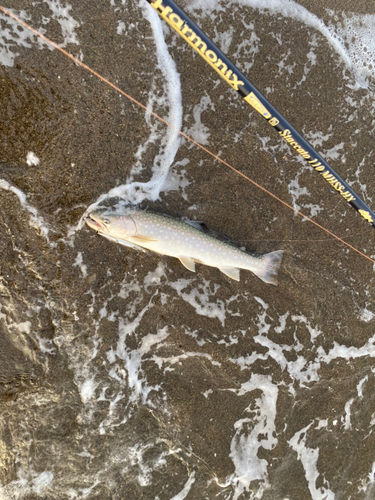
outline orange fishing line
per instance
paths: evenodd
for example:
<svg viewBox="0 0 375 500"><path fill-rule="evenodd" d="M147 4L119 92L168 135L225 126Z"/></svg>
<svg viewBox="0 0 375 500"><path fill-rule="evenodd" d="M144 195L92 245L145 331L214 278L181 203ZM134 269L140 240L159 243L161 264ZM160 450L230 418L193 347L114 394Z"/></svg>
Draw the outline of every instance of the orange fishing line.
<svg viewBox="0 0 375 500"><path fill-rule="evenodd" d="M126 93L114 84L62 48L16 16L0 5L0 10L52 46L76 63L91 73L125 97L177 132L182 136L197 146L230 169L279 202L327 233L335 239L375 264L375 260L365 254L345 241L341 238L330 231L299 211L253 180L219 157L171 124L154 112L150 110L144 105Z"/></svg>

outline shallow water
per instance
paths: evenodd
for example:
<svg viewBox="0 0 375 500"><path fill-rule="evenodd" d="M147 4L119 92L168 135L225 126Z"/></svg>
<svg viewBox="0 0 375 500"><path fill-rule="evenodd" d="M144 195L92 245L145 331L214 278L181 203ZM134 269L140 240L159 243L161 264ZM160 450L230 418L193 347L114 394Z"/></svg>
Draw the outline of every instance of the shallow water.
<svg viewBox="0 0 375 500"><path fill-rule="evenodd" d="M6 500L141 498L149 500L220 499L230 500L371 499L375 494L374 426L375 340L374 276L372 264L230 171L135 105L1 14L0 19L0 205L0 412L0 496ZM6 7L124 90L272 192L374 259L374 230L277 136L273 130L140 0L65 3L61 0L9 0ZM375 8L369 1L350 2L350 11L338 0L327 1L324 8L319 0L272 0L264 10L259 0L195 1L178 3L355 190L374 209L374 48L368 35L375 21ZM215 269L198 265L194 275L174 259L135 252L101 238L83 224L82 215L99 202L109 205L127 200L158 212L205 222L209 228L257 253L285 249L278 289L266 284L244 271L238 284Z"/></svg>

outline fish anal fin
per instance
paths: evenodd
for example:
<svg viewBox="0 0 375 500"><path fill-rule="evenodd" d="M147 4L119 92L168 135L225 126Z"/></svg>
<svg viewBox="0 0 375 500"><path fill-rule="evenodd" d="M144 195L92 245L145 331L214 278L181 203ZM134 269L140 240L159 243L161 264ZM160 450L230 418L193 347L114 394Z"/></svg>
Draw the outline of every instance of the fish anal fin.
<svg viewBox="0 0 375 500"><path fill-rule="evenodd" d="M193 259L189 257L179 256L178 258L183 265L184 267L193 272L195 272L195 263Z"/></svg>
<svg viewBox="0 0 375 500"><path fill-rule="evenodd" d="M224 267L219 267L220 271L227 275L229 277L237 281L240 281L240 272L238 268L234 267L226 266L222 266Z"/></svg>

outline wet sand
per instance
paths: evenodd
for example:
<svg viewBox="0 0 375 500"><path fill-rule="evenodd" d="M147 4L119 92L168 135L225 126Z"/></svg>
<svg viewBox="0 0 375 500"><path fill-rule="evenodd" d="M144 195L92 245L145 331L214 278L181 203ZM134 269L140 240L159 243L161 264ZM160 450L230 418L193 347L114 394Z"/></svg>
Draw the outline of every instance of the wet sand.
<svg viewBox="0 0 375 500"><path fill-rule="evenodd" d="M258 254L283 248L285 254L277 289L244 271L238 284L215 269L198 265L194 275L174 259L132 251L106 241L85 227L69 237L69 227L76 226L87 207L112 188L133 180L148 182L160 142L151 143L142 155L143 170L134 174L135 155L148 139L155 119L147 121L143 111L55 50L40 49L35 41L28 47L13 44L14 66L0 66L0 146L1 179L22 192L41 219L34 219L13 189L0 190L0 331L0 491L3 499L224 499L233 500L368 499L374 497L374 348L373 264L329 236L183 139L172 167L175 176L188 181L186 188L161 193L157 201L145 201L141 207L175 216L203 221L210 229ZM211 38L229 30L232 38L226 53L289 121L310 140L334 168L374 208L373 143L374 87L355 89L355 79L323 35L300 21L246 7L233 10L221 1L224 10L213 19L197 11L188 13ZM175 35L165 27L165 40L180 75L184 133L205 131L207 147L242 172L372 258L375 231L279 138L273 129ZM150 95L164 96L152 31L137 2L128 0L124 5L120 1L72 2L70 14L79 24L73 29L80 43L67 43L66 49L140 102L147 104ZM58 43L64 43L64 31L46 3L9 0L5 7L30 12L30 23ZM373 2L326 0L324 7L340 12L375 15ZM303 0L298 3L327 23L331 17L318 0ZM254 32L259 39L254 54L243 43ZM154 109L162 115L167 113L167 102L158 101ZM26 164L30 150L40 159L37 165ZM125 22L126 29L118 35L119 22ZM154 125L161 135L164 125ZM48 240L41 232L49 227ZM2 20L1 29L11 29Z"/></svg>

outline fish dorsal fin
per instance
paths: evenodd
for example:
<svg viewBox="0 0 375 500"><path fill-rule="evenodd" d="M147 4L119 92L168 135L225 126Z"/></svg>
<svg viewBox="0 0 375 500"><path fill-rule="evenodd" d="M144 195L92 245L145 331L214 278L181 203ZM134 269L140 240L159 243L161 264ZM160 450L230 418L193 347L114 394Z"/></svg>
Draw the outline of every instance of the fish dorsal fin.
<svg viewBox="0 0 375 500"><path fill-rule="evenodd" d="M119 239L111 236L100 233L101 235L102 236L111 241L113 241L119 244L144 252L146 252L145 249L140 246L134 244L126 240Z"/></svg>
<svg viewBox="0 0 375 500"><path fill-rule="evenodd" d="M227 275L229 277L237 281L240 281L240 273L238 268L234 267L226 266L222 266L224 267L219 267L220 271Z"/></svg>
<svg viewBox="0 0 375 500"><path fill-rule="evenodd" d="M195 264L194 260L188 257L179 256L178 258L180 261L184 266L184 267L193 272L195 272Z"/></svg>
<svg viewBox="0 0 375 500"><path fill-rule="evenodd" d="M142 242L155 242L159 240L142 235L135 235L131 238L139 240L140 244Z"/></svg>

